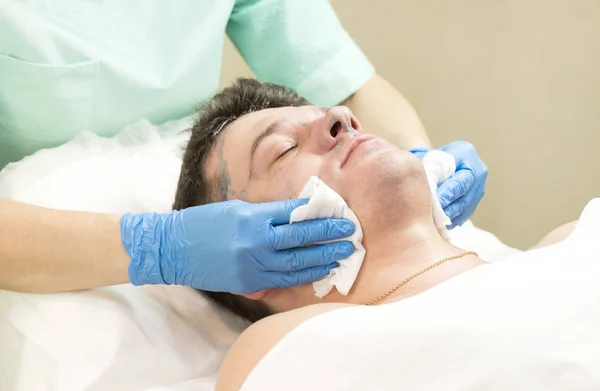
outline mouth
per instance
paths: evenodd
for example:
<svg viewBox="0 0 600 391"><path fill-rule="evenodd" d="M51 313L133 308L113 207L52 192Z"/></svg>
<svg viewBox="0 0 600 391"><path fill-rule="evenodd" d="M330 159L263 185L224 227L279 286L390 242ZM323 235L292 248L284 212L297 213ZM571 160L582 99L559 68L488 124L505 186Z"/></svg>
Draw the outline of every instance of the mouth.
<svg viewBox="0 0 600 391"><path fill-rule="evenodd" d="M341 161L340 168L344 166L352 154L360 145L371 140L375 139L375 136L367 134L365 134L358 137L354 138L350 140L346 149L344 150Z"/></svg>

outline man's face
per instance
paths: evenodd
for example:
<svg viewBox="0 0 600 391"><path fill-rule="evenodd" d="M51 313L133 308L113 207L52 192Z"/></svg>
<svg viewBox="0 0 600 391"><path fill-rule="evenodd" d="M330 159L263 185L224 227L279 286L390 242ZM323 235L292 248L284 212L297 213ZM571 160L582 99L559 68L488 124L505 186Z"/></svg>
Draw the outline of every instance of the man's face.
<svg viewBox="0 0 600 391"><path fill-rule="evenodd" d="M222 132L207 161L205 169L207 177L218 179L221 185L222 195L230 199L238 198L250 202L264 202L295 198L311 176L317 176L345 199L361 220L375 209L384 208L381 197L394 198L386 189L399 185L398 178L405 175L407 167L421 166L418 160L408 152L400 150L383 139L362 133L361 125L347 107L336 107L329 110L313 106L268 109L248 114L234 121Z"/></svg>
<svg viewBox="0 0 600 391"><path fill-rule="evenodd" d="M223 130L205 165L205 176L216 180L221 186L221 199L240 199L254 203L296 198L310 177L317 176L330 187L342 196L360 220L363 231L363 245L371 236L377 237L400 221L410 220L410 213L431 213L426 210L419 212L415 199L430 196L421 162L413 154L399 149L382 139L362 132L361 125L347 107L336 107L328 110L313 106L267 109L249 114L237 119ZM262 299L275 313L319 302L342 300L333 293L322 300L315 298L311 283L294 287L272 290Z"/></svg>

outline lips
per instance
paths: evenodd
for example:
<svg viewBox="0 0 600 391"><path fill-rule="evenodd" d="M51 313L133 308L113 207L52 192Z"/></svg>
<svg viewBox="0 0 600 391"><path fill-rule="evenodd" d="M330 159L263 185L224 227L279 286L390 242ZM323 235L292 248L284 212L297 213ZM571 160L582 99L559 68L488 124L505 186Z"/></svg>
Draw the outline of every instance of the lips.
<svg viewBox="0 0 600 391"><path fill-rule="evenodd" d="M343 167L349 158L351 154L355 151L358 146L363 143L371 140L375 138L374 136L370 135L361 135L361 136L354 138L350 140L347 147L344 151L343 153L340 167Z"/></svg>

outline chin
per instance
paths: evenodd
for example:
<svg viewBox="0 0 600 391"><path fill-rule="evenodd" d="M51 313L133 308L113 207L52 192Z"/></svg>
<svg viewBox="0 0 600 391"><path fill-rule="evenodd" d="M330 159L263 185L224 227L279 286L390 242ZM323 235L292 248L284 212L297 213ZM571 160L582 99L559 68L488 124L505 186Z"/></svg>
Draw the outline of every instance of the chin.
<svg viewBox="0 0 600 391"><path fill-rule="evenodd" d="M409 199L419 195L423 191L428 194L428 186L426 176L422 165L419 159L409 152L396 149L392 151L381 151L365 157L358 165L350 167L338 189L335 189L345 200L350 208L355 212L360 220L373 214L392 212L400 204L404 204Z"/></svg>
<svg viewBox="0 0 600 391"><path fill-rule="evenodd" d="M394 147L393 149L376 149L368 151L350 165L344 167L343 174L344 180L351 183L350 190L350 194L361 188L370 191L372 186L387 185L402 182L404 178L414 175L414 172L423 170L422 165L419 159L411 153Z"/></svg>

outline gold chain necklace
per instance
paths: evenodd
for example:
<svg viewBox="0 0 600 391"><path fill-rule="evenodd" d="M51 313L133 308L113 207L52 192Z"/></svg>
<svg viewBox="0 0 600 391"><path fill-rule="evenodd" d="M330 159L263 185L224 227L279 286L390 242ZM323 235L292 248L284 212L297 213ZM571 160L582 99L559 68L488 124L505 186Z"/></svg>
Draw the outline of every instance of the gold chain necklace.
<svg viewBox="0 0 600 391"><path fill-rule="evenodd" d="M400 288L413 279L423 274L448 261L458 259L468 255L473 255L478 256L477 252L469 251L463 253L455 255L442 259L422 270L410 276L385 293L363 304L369 306L374 304L385 298Z"/></svg>

